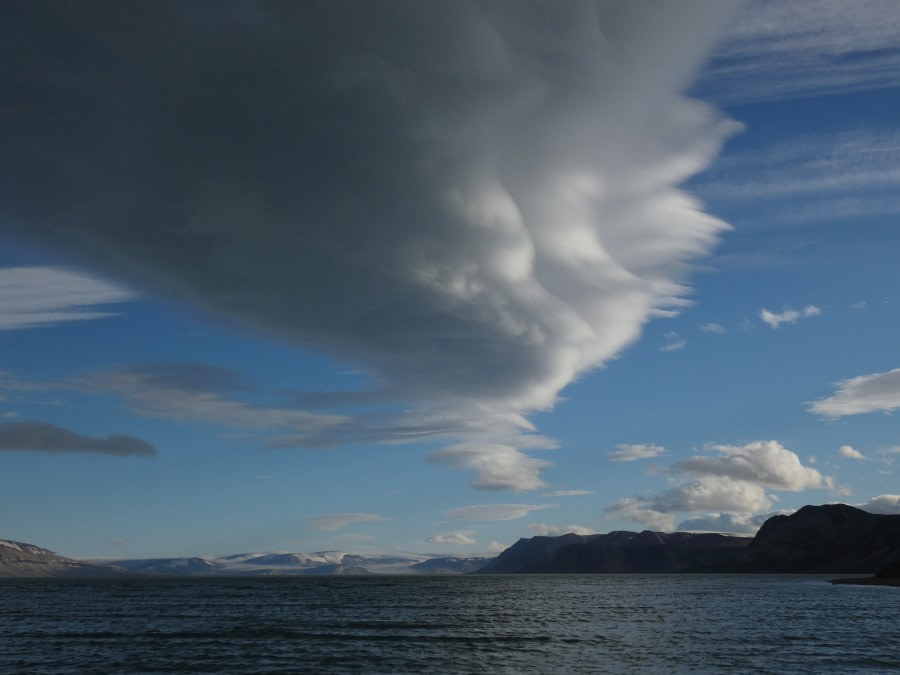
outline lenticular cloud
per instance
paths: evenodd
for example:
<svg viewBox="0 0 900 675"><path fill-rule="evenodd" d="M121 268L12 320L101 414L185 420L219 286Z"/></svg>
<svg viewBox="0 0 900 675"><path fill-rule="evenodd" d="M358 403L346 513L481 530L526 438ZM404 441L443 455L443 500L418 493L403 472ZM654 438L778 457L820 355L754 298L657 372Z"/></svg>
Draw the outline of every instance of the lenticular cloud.
<svg viewBox="0 0 900 675"><path fill-rule="evenodd" d="M1 186L4 219L26 236L71 250L98 269L136 285L200 305L221 318L330 353L373 374L380 390L418 402L427 417L461 411L485 452L508 441L509 428L531 431L522 415L552 406L561 388L634 342L649 317L678 311L688 265L711 248L723 226L677 186L706 166L735 126L710 108L681 95L731 10L724 3L454 2L339 2L115 3L102 6L19 3L0 31L13 65L2 73L4 91L14 93L13 119L0 131L9 180ZM537 486L532 469L511 468Z"/></svg>

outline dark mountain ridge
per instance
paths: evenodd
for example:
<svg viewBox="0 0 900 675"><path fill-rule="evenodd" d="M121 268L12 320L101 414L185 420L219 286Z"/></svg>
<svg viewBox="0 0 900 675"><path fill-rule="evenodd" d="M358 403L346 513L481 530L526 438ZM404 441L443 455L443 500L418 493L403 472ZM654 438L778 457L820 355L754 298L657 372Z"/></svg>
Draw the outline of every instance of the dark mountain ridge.
<svg viewBox="0 0 900 675"><path fill-rule="evenodd" d="M539 536L520 540L478 571L478 573L517 574L570 573L669 573L680 572L722 561L750 544L752 538L710 533L699 534L683 532L668 533L645 531L639 533L627 531L616 531L606 534L584 535L569 534L556 537Z"/></svg>
<svg viewBox="0 0 900 675"><path fill-rule="evenodd" d="M750 545L731 560L704 567L701 571L739 573L840 573L853 574L874 573L900 560L900 515L873 514L845 504L829 504L820 506L806 506L788 516L774 516L765 522Z"/></svg>
<svg viewBox="0 0 900 675"><path fill-rule="evenodd" d="M479 573L515 574L570 573L792 573L897 574L897 566L900 562L900 515L873 514L845 504L830 504L819 506L806 506L788 516L774 516L765 522L754 538L714 534L615 531L607 534L585 535L569 534L557 537L535 537L520 540L481 569Z"/></svg>

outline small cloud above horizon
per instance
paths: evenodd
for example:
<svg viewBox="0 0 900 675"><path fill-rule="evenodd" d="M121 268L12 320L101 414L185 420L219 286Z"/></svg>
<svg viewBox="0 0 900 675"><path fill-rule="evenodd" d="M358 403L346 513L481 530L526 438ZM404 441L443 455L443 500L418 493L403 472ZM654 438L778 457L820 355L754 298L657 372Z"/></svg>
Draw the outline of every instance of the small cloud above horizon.
<svg viewBox="0 0 900 675"><path fill-rule="evenodd" d="M849 445L841 445L838 450L838 454L842 457L859 461L866 460L865 456L860 452L851 446Z"/></svg>
<svg viewBox="0 0 900 675"><path fill-rule="evenodd" d="M658 457L665 454L665 447L649 444L619 444L616 451L607 453L607 456L610 461L618 461L627 462Z"/></svg>
<svg viewBox="0 0 900 675"><path fill-rule="evenodd" d="M727 329L723 326L717 323L713 322L707 322L709 323L700 324L699 328L702 332L717 334L721 335L726 333Z"/></svg>
<svg viewBox="0 0 900 675"><path fill-rule="evenodd" d="M589 490L559 490L541 494L542 497L554 498L587 495L594 494L594 492Z"/></svg>
<svg viewBox="0 0 900 675"><path fill-rule="evenodd" d="M772 312L767 309L762 309L759 314L760 319L774 329L785 323L789 324L794 323L803 318L808 318L821 315L821 309L813 305L808 305L801 310L797 310L787 307L780 313L776 313Z"/></svg>
<svg viewBox="0 0 900 675"><path fill-rule="evenodd" d="M335 513L308 517L306 520L312 529L322 531L335 531L352 524L382 521L390 520L391 519L378 514L368 513Z"/></svg>
<svg viewBox="0 0 900 675"><path fill-rule="evenodd" d="M518 519L527 515L532 511L556 508L556 505L538 504L485 504L483 505L474 505L446 510L445 513L449 518L472 521L502 521Z"/></svg>
<svg viewBox="0 0 900 675"><path fill-rule="evenodd" d="M428 543L457 545L464 545L468 546L477 544L476 540L475 540L463 532L450 532L448 533L438 534L428 537L425 541Z"/></svg>

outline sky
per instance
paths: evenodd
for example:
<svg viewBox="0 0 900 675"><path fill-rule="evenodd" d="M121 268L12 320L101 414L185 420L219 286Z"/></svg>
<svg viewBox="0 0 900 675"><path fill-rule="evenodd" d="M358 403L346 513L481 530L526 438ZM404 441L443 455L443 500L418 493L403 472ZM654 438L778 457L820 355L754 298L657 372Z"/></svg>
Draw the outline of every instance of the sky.
<svg viewBox="0 0 900 675"><path fill-rule="evenodd" d="M879 513L900 513L900 358L900 230L900 14L893 0L762 2L279 2L36 2L4 7L0 162L0 535L76 557L123 558L318 550L490 555L527 536L631 530L754 532L767 517L809 505L841 501Z"/></svg>

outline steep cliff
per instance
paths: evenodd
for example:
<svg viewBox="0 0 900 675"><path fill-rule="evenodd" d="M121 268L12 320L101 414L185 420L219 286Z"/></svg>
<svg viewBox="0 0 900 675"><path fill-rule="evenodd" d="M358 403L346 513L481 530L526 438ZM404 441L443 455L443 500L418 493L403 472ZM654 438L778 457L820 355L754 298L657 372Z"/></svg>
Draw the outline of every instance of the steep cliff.
<svg viewBox="0 0 900 675"><path fill-rule="evenodd" d="M707 567L704 571L725 572L786 573L845 573L852 574L875 573L900 559L900 515L872 514L844 504L830 504L819 506L807 506L788 516L775 516L767 520L757 534L750 546L731 561Z"/></svg>

